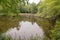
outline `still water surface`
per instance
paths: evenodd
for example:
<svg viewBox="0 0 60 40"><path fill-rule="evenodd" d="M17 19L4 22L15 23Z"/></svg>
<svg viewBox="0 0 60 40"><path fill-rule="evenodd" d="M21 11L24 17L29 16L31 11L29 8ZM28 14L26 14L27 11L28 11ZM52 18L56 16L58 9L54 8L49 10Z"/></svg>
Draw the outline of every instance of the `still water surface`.
<svg viewBox="0 0 60 40"><path fill-rule="evenodd" d="M27 40L31 38L32 36L35 37L40 37L38 39L40 40L42 37L43 39L44 33L41 27L39 27L39 26L35 21L32 25L32 22L24 21L20 21L22 22L19 22L18 30L16 27L10 29L6 32L6 36L11 37L12 37L13 40L16 39L16 40L19 39L20 36L22 40Z"/></svg>
<svg viewBox="0 0 60 40"><path fill-rule="evenodd" d="M31 39L38 40L42 40L46 34L48 35L49 26L51 26L51 25L48 20L47 22L46 19L39 18L31 17L19 16L21 17L12 17L14 18L6 17L1 17L0 22L0 35L2 33L5 37L9 37L13 39L10 40L33 40ZM47 26L47 24L48 24L48 25Z"/></svg>

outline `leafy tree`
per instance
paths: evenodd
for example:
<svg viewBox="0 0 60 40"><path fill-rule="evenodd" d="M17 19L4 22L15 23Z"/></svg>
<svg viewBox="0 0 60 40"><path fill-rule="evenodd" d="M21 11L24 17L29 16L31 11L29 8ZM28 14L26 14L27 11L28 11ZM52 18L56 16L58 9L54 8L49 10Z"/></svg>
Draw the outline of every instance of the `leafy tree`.
<svg viewBox="0 0 60 40"><path fill-rule="evenodd" d="M32 3L31 6L31 13L37 13L37 5L34 3Z"/></svg>
<svg viewBox="0 0 60 40"><path fill-rule="evenodd" d="M17 13L18 11L18 4L20 0L0 0L0 7L1 5L3 9L1 10L8 15L11 13Z"/></svg>
<svg viewBox="0 0 60 40"><path fill-rule="evenodd" d="M23 6L25 5L19 7L21 8L19 9L21 13L28 13L29 11L29 7L27 6Z"/></svg>
<svg viewBox="0 0 60 40"><path fill-rule="evenodd" d="M60 15L60 0L45 0L41 2L40 2L38 6L38 11L40 14L42 16L46 18L54 18L52 19L56 18L56 24L54 28L49 31L50 33L51 40L60 40L60 17L59 19ZM53 21L55 21L54 19ZM58 16L58 17L57 18L57 16Z"/></svg>
<svg viewBox="0 0 60 40"><path fill-rule="evenodd" d="M60 15L60 0L51 0L47 1L49 0L45 0L43 1L42 1L38 7L40 7L38 9L45 17L54 17L55 16ZM48 16L48 15L49 15L50 16Z"/></svg>
<svg viewBox="0 0 60 40"><path fill-rule="evenodd" d="M20 7L20 9L19 9L21 13L36 13L37 11L37 5L35 3L29 4L28 2L28 5L21 4Z"/></svg>

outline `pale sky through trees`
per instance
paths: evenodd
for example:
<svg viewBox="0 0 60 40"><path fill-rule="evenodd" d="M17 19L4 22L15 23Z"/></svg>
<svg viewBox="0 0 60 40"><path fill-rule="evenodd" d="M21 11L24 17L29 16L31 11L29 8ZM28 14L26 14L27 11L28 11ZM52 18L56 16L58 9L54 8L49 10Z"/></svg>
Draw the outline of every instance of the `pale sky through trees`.
<svg viewBox="0 0 60 40"><path fill-rule="evenodd" d="M29 3L33 3L33 2L37 4L38 4L40 0L29 0Z"/></svg>

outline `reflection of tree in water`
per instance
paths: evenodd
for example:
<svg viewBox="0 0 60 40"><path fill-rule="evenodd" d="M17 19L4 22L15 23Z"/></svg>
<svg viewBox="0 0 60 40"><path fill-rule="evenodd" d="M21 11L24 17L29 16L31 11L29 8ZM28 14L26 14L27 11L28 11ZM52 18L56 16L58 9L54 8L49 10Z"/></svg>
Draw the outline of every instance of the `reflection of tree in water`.
<svg viewBox="0 0 60 40"><path fill-rule="evenodd" d="M18 26L20 26L19 23L21 21L28 21L32 22L32 25L35 21L33 17L30 17L30 18L23 16L18 17L14 17L10 18L12 17L3 16L1 17L0 18L0 32L4 32L8 30L8 29L12 27L12 28L17 27L17 30L19 30Z"/></svg>
<svg viewBox="0 0 60 40"><path fill-rule="evenodd" d="M23 21L27 21L32 22L33 25L34 22L38 23L38 25L42 27L45 32L46 35L49 36L49 31L51 28L51 24L48 20L36 17L32 16L27 17L23 16L15 17L12 18L4 16L5 17L1 17L0 22L0 32L4 32L13 27L14 29L14 27L18 27L17 28L17 30L21 30L18 28L20 26L19 23L19 22Z"/></svg>
<svg viewBox="0 0 60 40"><path fill-rule="evenodd" d="M16 18L12 18L4 16L5 17L1 17L0 22L0 32L4 32L8 30L9 28L13 27L17 27L19 22L20 21Z"/></svg>

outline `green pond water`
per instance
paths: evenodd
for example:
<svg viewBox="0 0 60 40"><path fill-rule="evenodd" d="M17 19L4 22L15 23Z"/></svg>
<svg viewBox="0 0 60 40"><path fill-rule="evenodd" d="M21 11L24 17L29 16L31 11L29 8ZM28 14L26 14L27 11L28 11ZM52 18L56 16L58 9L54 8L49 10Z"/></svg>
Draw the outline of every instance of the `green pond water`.
<svg viewBox="0 0 60 40"><path fill-rule="evenodd" d="M8 40L42 40L43 40L44 36L48 37L49 39L49 31L52 27L52 23L47 19L37 17L29 16L22 16L14 17L0 16L0 36L3 35L3 36L13 38ZM1 40L2 40L4 39L0 37ZM36 39L34 39L34 38L35 38Z"/></svg>

